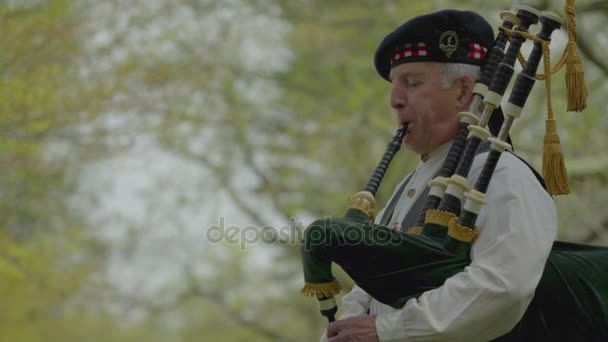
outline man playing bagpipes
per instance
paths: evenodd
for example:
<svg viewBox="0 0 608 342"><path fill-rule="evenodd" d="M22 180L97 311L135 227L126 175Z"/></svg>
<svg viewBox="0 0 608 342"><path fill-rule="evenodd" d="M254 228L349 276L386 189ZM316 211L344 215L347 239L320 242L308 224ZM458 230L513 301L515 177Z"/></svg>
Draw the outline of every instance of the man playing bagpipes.
<svg viewBox="0 0 608 342"><path fill-rule="evenodd" d="M515 13L503 13L503 26L495 41L492 27L474 12L447 10L412 18L383 39L375 54L375 66L380 75L391 83L390 103L403 127L392 141L379 167L384 170L401 144L420 155L421 163L397 187L387 206L374 218L374 196L384 171L373 176L365 191L354 196L345 218L328 218L316 221L307 228L302 249L306 284L303 293L317 297L322 312L331 322L322 338L331 341L456 341L608 340L608 248L554 242L557 230L555 207L542 179L533 169L510 151L509 129L519 115L532 87L542 55L546 58L551 32L562 25L559 17L523 6ZM340 289L331 272L331 262L339 264L356 283L352 290L342 298L343 312L340 320L332 321L336 310L334 296ZM534 39L535 45L503 108L505 117L498 108L513 73L517 56L524 39ZM559 142L554 131L554 120L550 118L546 138L547 168L559 173L560 162L551 156ZM553 194L567 191L557 175L548 175L547 188ZM526 31L540 19L542 27L535 37ZM551 70L549 62L545 60L545 70Z"/></svg>

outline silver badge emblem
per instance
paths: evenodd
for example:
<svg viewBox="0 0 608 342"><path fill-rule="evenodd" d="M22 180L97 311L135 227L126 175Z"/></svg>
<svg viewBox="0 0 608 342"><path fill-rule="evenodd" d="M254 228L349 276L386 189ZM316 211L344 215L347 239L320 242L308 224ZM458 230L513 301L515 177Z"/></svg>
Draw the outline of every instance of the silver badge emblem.
<svg viewBox="0 0 608 342"><path fill-rule="evenodd" d="M439 46L441 50L445 52L447 57L450 58L453 53L457 50L459 41L458 36L455 31L445 31L440 37L439 41L440 45Z"/></svg>

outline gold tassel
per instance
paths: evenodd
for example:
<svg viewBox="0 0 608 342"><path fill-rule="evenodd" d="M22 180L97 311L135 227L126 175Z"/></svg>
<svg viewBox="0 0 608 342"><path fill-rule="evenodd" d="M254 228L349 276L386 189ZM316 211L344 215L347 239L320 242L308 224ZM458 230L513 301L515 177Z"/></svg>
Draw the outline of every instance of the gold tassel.
<svg viewBox="0 0 608 342"><path fill-rule="evenodd" d="M556 195L569 194L568 179L563 154L561 149L560 140L557 131L557 126L552 107L551 84L551 72L550 51L548 42L542 42L543 52L543 58L545 73L545 81L547 105L547 110L546 131L544 140L543 163L543 174L549 194L553 196Z"/></svg>
<svg viewBox="0 0 608 342"><path fill-rule="evenodd" d="M308 297L312 297L323 298L332 297L340 293L341 287L339 283L335 280L328 283L323 283L319 284L315 283L305 283L305 285L301 291L301 293Z"/></svg>
<svg viewBox="0 0 608 342"><path fill-rule="evenodd" d="M543 174L548 192L552 195L560 195L569 193L568 177L566 172L564 159L557 130L557 126L552 107L551 88L551 75L557 72L565 65L566 69L566 80L568 92L568 111L583 111L586 107L587 91L584 79L584 71L581 60L576 51L576 33L575 0L566 0L565 12L567 17L568 29L568 44L560 59L553 68L551 68L549 42L540 40L530 35L525 37L542 43L544 66L544 74L536 74L536 80L545 80L547 107L547 115L543 154ZM526 60L518 56L521 62Z"/></svg>
<svg viewBox="0 0 608 342"><path fill-rule="evenodd" d="M543 173L548 191L552 196L557 195L568 194L569 192L568 177L566 172L564 160L559 137L557 133L556 121L553 119L546 119L546 131L544 141L543 164Z"/></svg>
<svg viewBox="0 0 608 342"><path fill-rule="evenodd" d="M566 82L568 93L568 111L583 111L586 107L586 102L588 94L584 78L584 69L580 58L577 53L576 42L576 30L575 7L575 0L567 0L566 3L565 12L567 17L568 31L568 41L566 49Z"/></svg>
<svg viewBox="0 0 608 342"><path fill-rule="evenodd" d="M421 235L423 231L423 227L421 226L415 226L407 228L405 232L408 234L419 235Z"/></svg>

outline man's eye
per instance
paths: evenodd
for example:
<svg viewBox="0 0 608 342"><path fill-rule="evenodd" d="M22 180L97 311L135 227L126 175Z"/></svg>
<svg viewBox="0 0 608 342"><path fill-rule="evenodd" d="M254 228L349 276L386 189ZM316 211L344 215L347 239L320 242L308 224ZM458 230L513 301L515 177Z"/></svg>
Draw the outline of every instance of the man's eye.
<svg viewBox="0 0 608 342"><path fill-rule="evenodd" d="M407 85L413 87L418 86L422 83L420 81L416 80L408 80L407 83Z"/></svg>

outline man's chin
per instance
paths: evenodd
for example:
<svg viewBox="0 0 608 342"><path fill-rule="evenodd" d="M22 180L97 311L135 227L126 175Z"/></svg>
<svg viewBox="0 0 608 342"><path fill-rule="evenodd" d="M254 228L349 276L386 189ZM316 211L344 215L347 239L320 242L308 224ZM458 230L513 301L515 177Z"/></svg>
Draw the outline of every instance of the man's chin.
<svg viewBox="0 0 608 342"><path fill-rule="evenodd" d="M414 145L412 145L404 141L402 142L402 146L406 148L408 150L413 152L417 154L422 154L424 153L420 153L418 148Z"/></svg>
<svg viewBox="0 0 608 342"><path fill-rule="evenodd" d="M402 142L402 146L403 146L407 149L419 155L423 155L427 154L431 152L427 148L423 148L415 144L410 143L406 141L406 139L405 138Z"/></svg>

